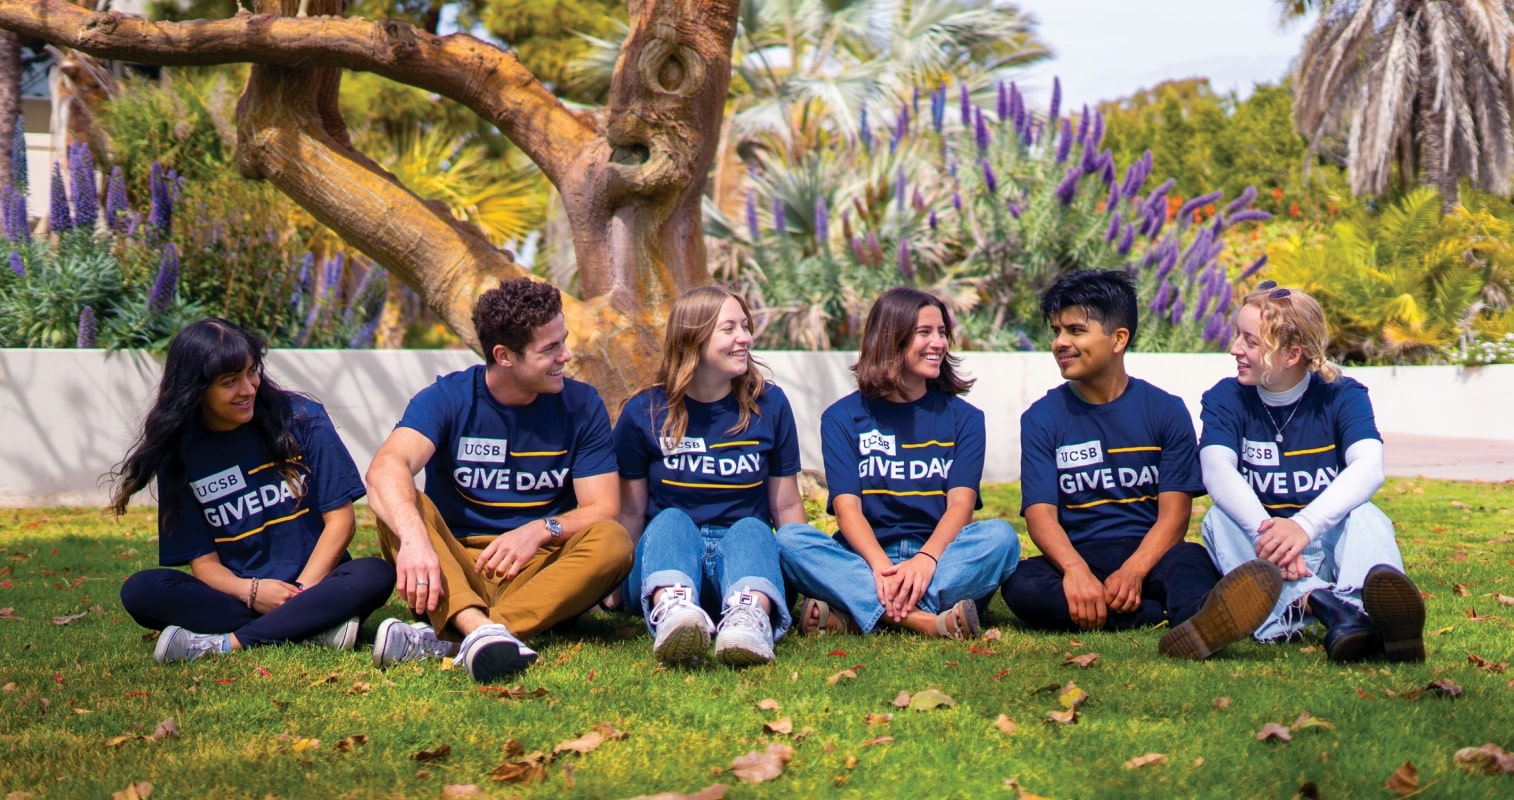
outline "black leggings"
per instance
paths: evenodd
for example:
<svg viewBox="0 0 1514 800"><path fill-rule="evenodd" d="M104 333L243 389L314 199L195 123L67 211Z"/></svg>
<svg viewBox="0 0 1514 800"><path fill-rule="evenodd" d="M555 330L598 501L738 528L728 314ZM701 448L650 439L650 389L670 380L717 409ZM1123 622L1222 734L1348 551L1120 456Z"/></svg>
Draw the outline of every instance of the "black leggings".
<svg viewBox="0 0 1514 800"><path fill-rule="evenodd" d="M121 588L121 600L128 613L144 628L161 629L173 624L197 633L234 633L243 647L301 641L334 627L352 617L365 618L388 600L396 580L393 566L381 558L365 557L341 563L316 585L288 599L284 604L264 615L247 608L244 601L214 589L187 572L164 568L147 570L130 575Z"/></svg>

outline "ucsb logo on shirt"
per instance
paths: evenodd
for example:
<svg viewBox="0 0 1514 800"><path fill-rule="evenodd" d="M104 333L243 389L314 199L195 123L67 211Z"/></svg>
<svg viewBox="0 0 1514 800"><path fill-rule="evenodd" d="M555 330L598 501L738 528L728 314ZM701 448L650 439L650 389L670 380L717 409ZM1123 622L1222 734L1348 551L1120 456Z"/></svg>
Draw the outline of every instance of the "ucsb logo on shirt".
<svg viewBox="0 0 1514 800"><path fill-rule="evenodd" d="M501 439L470 437L459 437L456 461L463 462L503 464L507 462L507 439Z"/></svg>
<svg viewBox="0 0 1514 800"><path fill-rule="evenodd" d="M191 486L196 498L202 505L226 495L247 489L248 484L240 466L234 466L226 470L191 482Z"/></svg>
<svg viewBox="0 0 1514 800"><path fill-rule="evenodd" d="M1057 470L1074 469L1104 463L1104 454L1100 439L1087 442L1062 446L1056 449Z"/></svg>
<svg viewBox="0 0 1514 800"><path fill-rule="evenodd" d="M1255 441L1242 439L1242 458L1246 463L1258 466L1280 466L1280 447L1278 443L1271 441Z"/></svg>
<svg viewBox="0 0 1514 800"><path fill-rule="evenodd" d="M865 456L875 452L881 452L889 456L897 455L895 436L882 434L879 430L875 429L871 431L859 434L859 454Z"/></svg>
<svg viewBox="0 0 1514 800"><path fill-rule="evenodd" d="M701 437L685 437L677 443L667 438L658 439L663 454L666 457L689 453L706 453L706 441Z"/></svg>

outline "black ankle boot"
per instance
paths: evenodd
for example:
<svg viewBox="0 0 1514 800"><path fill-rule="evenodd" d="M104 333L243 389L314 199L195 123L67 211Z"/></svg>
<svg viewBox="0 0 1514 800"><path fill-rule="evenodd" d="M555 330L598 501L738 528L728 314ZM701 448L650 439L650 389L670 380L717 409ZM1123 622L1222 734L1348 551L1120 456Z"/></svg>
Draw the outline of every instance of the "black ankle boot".
<svg viewBox="0 0 1514 800"><path fill-rule="evenodd" d="M1369 570L1363 589L1363 602L1373 624L1380 633L1384 644L1384 655L1388 661L1425 661L1423 634L1425 620L1425 606L1420 592L1410 579L1394 567L1380 564Z"/></svg>
<svg viewBox="0 0 1514 800"><path fill-rule="evenodd" d="M1307 608L1326 628L1324 644L1328 659L1337 662L1356 662L1375 656L1382 652L1382 638L1366 614L1325 589L1312 591L1308 596Z"/></svg>

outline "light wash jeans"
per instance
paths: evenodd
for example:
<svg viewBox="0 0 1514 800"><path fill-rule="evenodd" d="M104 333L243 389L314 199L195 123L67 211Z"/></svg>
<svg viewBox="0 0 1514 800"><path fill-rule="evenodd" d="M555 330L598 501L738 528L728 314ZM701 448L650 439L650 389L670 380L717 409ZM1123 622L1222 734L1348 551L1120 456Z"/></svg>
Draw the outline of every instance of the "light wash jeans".
<svg viewBox="0 0 1514 800"><path fill-rule="evenodd" d="M865 633L872 632L886 611L878 598L873 573L866 561L845 543L810 526L786 525L777 531L785 580L799 593L845 610ZM918 605L922 610L937 614L963 600L988 598L1011 575L1020 560L1020 542L1012 526L1002 519L974 521L963 528L941 556L933 578ZM883 546L884 552L896 565L918 552L926 539L910 537L893 541Z"/></svg>
<svg viewBox="0 0 1514 800"><path fill-rule="evenodd" d="M744 518L727 528L697 525L682 509L670 508L659 513L648 522L637 545L633 568L623 588L623 597L629 599L639 597L642 616L649 617L653 606L652 597L657 589L676 585L693 587L701 605L713 619L720 619L724 599L734 591L755 591L767 596L773 606L772 622L774 642L782 637L791 624L791 616L786 602L778 548L772 528L757 518ZM655 635L649 622L647 629Z"/></svg>
<svg viewBox="0 0 1514 800"><path fill-rule="evenodd" d="M1311 591L1319 589L1329 590L1342 600L1362 609L1362 588L1367 572L1375 565L1386 564L1402 571L1403 565L1391 520L1370 501L1357 507L1339 524L1329 529L1303 549L1301 554L1313 576L1284 582L1281 594L1271 614L1253 635L1259 642L1291 638L1314 621L1302 599ZM1202 521L1202 537L1211 557L1222 573L1228 573L1240 565L1257 557L1253 536L1217 507L1211 507Z"/></svg>

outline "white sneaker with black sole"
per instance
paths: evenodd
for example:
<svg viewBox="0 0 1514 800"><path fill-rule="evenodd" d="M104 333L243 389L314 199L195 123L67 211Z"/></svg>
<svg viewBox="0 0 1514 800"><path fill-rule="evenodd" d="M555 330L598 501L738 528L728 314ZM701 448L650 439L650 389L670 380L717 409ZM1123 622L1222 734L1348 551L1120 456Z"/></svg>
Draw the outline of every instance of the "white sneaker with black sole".
<svg viewBox="0 0 1514 800"><path fill-rule="evenodd" d="M653 655L658 662L675 663L690 660L703 655L708 651L715 628L708 615L697 603L690 587L675 586L664 589L648 620L655 632Z"/></svg>
<svg viewBox="0 0 1514 800"><path fill-rule="evenodd" d="M762 609L758 592L739 591L733 593L726 599L719 628L715 640L715 657L721 662L731 666L741 666L768 663L774 660L773 633L768 613Z"/></svg>
<svg viewBox="0 0 1514 800"><path fill-rule="evenodd" d="M482 683L492 682L521 672L537 661L538 654L514 635L503 624L491 623L479 627L465 637L459 648L454 662L461 662L475 681Z"/></svg>

